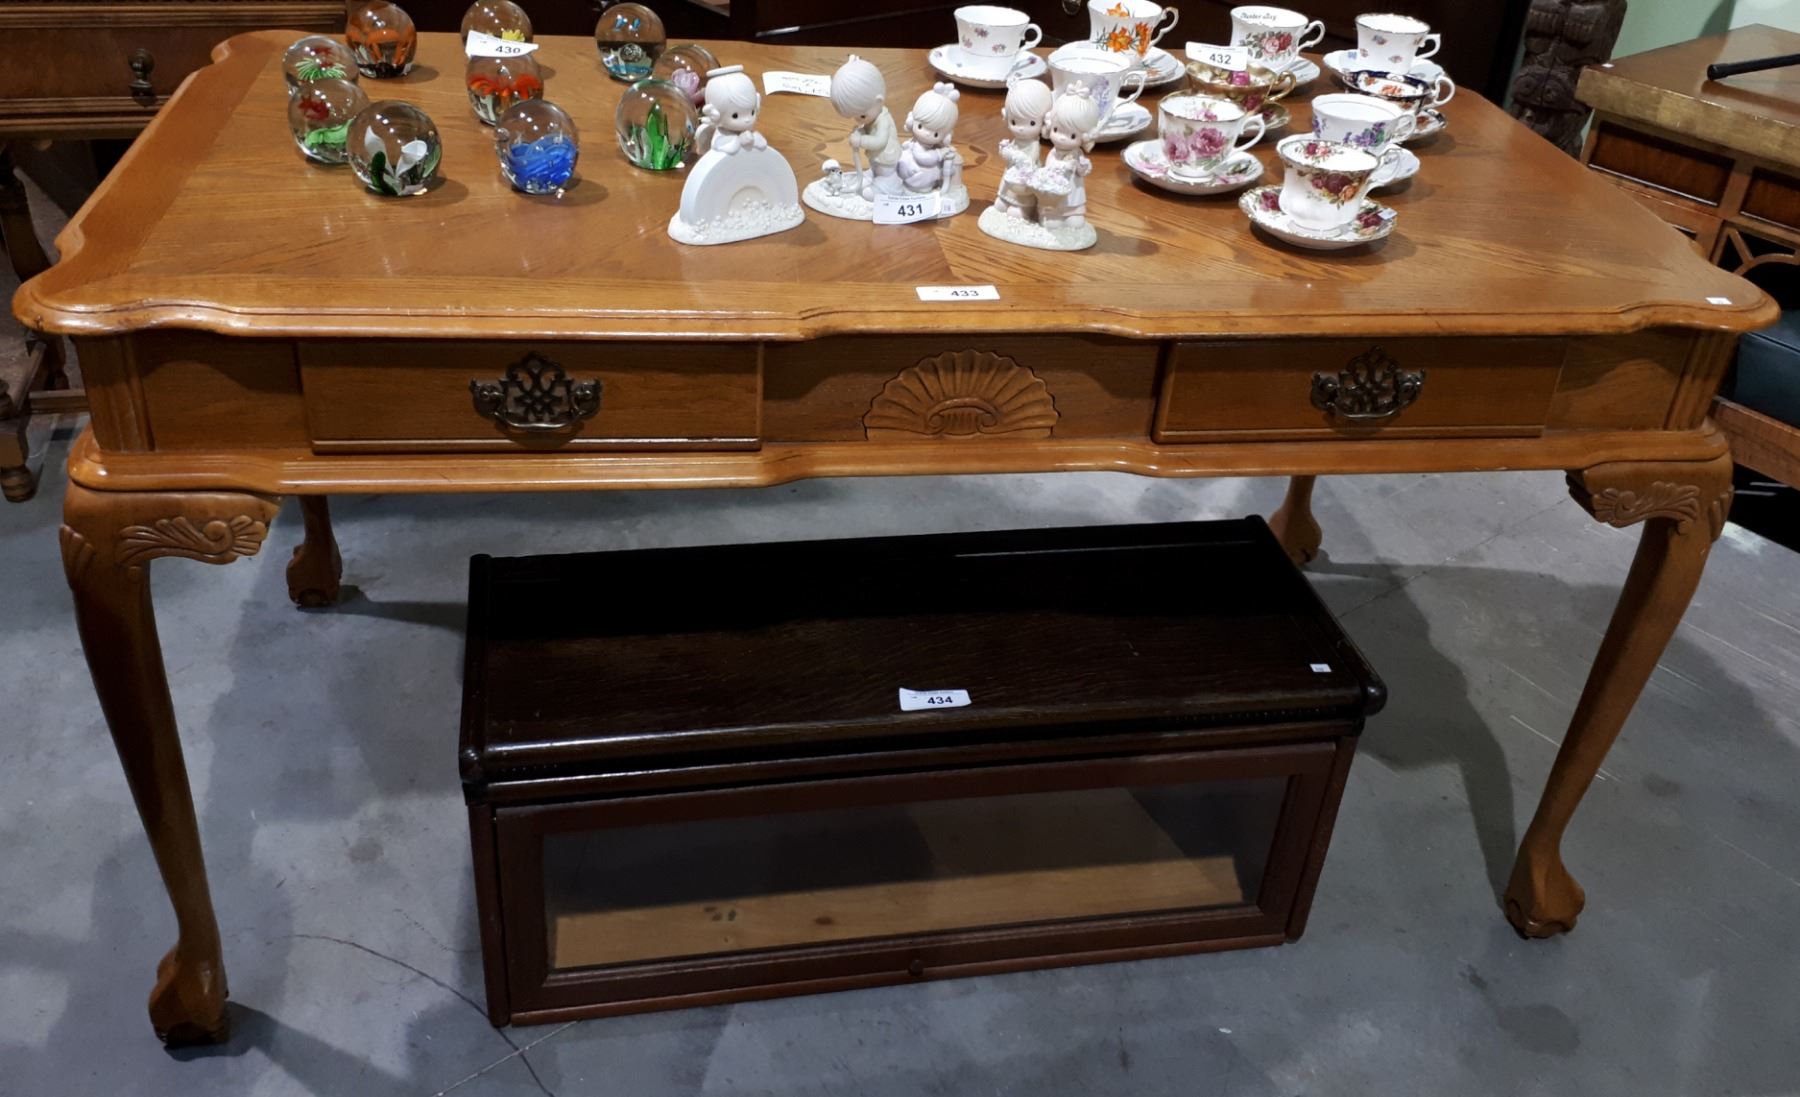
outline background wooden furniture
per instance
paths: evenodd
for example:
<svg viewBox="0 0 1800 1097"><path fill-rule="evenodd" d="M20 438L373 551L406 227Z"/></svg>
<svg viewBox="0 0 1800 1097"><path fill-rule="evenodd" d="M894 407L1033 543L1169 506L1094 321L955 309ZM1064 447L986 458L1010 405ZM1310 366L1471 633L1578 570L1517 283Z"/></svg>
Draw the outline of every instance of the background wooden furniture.
<svg viewBox="0 0 1800 1097"><path fill-rule="evenodd" d="M792 232L743 245L687 249L665 235L683 179L631 169L604 139L622 86L601 74L590 39L540 39L558 99L591 134L577 185L560 200L514 194L498 176L489 133L470 117L453 35L423 35L420 71L381 90L419 103L441 123L446 180L425 196L388 201L362 191L346 171L302 162L281 119L287 95L276 67L290 36L271 32L231 39L156 120L61 238L64 262L23 286L12 304L23 322L77 339L92 394L92 425L72 449L62 545L90 668L180 924L151 1000L152 1023L170 1041L219 1038L226 1024L223 959L149 596L147 565L165 556L222 564L257 552L285 493L301 496L309 535L287 570L296 599L328 601L339 561L321 497L337 492L528 491L770 485L808 476L1078 470L1170 476L1296 475L1280 527L1292 555L1317 551L1304 479L1320 473L1564 469L1577 503L1607 524L1645 526L1637 558L1516 864L1504 907L1521 932L1543 936L1572 927L1585 899L1560 858L1561 835L1689 601L1731 498L1726 440L1704 419L1738 333L1770 323L1778 310L1754 285L1708 264L1644 210L1475 94L1461 94L1412 188L1389 199L1400 218L1395 235L1377 246L1328 255L1293 250L1255 234L1233 200L1190 201L1136 185L1112 148L1098 151L1086 189L1098 246L1076 255L1028 251L982 235L972 217L889 228L813 216ZM572 408L557 372L600 390L599 411L564 434L512 430L470 402L470 383L550 386L552 409ZM773 96L759 126L806 178L844 141L845 125L822 97ZM968 91L957 133L977 207L994 193L1002 94ZM756 70L825 71L840 51L740 44L722 47ZM871 48L895 103L907 103L935 78L920 53ZM994 284L998 301L922 302L918 285ZM1422 382L1410 405L1393 398L1399 374ZM1373 417L1346 418L1335 391Z"/></svg>
<svg viewBox="0 0 1800 1097"><path fill-rule="evenodd" d="M344 4L339 0L18 0L0 6L0 35L8 44L0 59L0 240L21 282L48 268L49 262L33 230L25 191L15 174L10 145L33 139L134 138L187 74L207 63L213 46L231 35L258 28L287 27L340 35L344 22ZM43 414L85 407L82 392L45 392L66 387L61 339L40 340L12 375L0 376L0 488L9 502L31 497L36 481L26 465L25 436L33 409Z"/></svg>
<svg viewBox="0 0 1800 1097"><path fill-rule="evenodd" d="M495 1024L528 1023L1030 967L1281 943L1301 936L1362 722L1385 702L1385 689L1259 518L1230 521L729 546L472 560L460 756L470 816L489 1015ZM901 712L899 689L966 689L967 707Z"/></svg>
<svg viewBox="0 0 1800 1097"><path fill-rule="evenodd" d="M1800 68L1777 69L1708 82L1704 71L1709 63L1800 53L1800 34L1755 25L1633 56L1583 71L1578 94L1596 113L1582 159L1691 239L1696 250L1724 268L1749 277L1793 307L1800 306ZM1800 487L1800 422L1783 422L1721 396L1715 414L1739 461L1792 487ZM1800 391L1800 356L1768 367L1790 371L1781 381Z"/></svg>

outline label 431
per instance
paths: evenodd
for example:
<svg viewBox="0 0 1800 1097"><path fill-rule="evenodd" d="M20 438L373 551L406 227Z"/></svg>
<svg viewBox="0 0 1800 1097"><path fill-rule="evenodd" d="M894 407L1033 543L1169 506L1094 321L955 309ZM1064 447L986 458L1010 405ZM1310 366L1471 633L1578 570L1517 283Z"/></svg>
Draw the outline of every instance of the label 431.
<svg viewBox="0 0 1800 1097"><path fill-rule="evenodd" d="M874 198L873 223L887 225L906 224L936 219L940 211L940 196L936 191L923 194L876 194Z"/></svg>

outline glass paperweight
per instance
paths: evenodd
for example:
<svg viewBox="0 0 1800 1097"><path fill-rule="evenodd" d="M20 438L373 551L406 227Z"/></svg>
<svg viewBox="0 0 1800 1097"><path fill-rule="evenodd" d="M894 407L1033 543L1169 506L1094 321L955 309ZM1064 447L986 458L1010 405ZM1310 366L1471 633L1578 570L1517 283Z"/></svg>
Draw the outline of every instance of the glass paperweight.
<svg viewBox="0 0 1800 1097"><path fill-rule="evenodd" d="M520 101L543 98L544 86L539 67L530 54L509 58L473 57L468 60L466 71L466 86L470 102L476 117L485 124L493 125L508 108Z"/></svg>
<svg viewBox="0 0 1800 1097"><path fill-rule="evenodd" d="M516 103L500 117L495 129L496 151L503 174L515 188L529 194L553 194L560 197L574 175L579 149L578 132L570 116L555 104L539 99Z"/></svg>
<svg viewBox="0 0 1800 1097"><path fill-rule="evenodd" d="M619 144L630 162L641 168L658 171L679 168L694 149L699 113L692 99L675 82L646 78L635 83L624 93L616 110L615 120Z"/></svg>
<svg viewBox="0 0 1800 1097"><path fill-rule="evenodd" d="M314 81L330 79L346 79L354 81L358 74L355 60L350 50L343 44L332 38L320 35L312 35L297 40L287 51L283 59L283 73L291 96L303 84Z"/></svg>
<svg viewBox="0 0 1800 1097"><path fill-rule="evenodd" d="M668 47L655 61L652 72L654 78L668 81L676 85L698 106L702 103L706 73L722 66L717 57L705 46L689 43Z"/></svg>
<svg viewBox="0 0 1800 1097"><path fill-rule="evenodd" d="M342 164L347 158L347 142L352 120L370 104L361 88L347 79L327 78L313 80L300 86L289 101L288 116L290 130L298 147L310 159L329 164Z"/></svg>
<svg viewBox="0 0 1800 1097"><path fill-rule="evenodd" d="M441 157L441 142L435 124L425 112L405 102L384 99L365 108L351 121L347 141L349 161L357 177L371 190L381 195L400 196L424 193L434 180Z"/></svg>
<svg viewBox="0 0 1800 1097"><path fill-rule="evenodd" d="M387 0L374 0L351 7L347 20L346 39L362 76L374 78L401 77L411 70L417 46L417 33L412 19L403 9Z"/></svg>
<svg viewBox="0 0 1800 1097"><path fill-rule="evenodd" d="M513 0L477 0L467 10L461 22L460 34L465 45L471 31L479 31L504 40L527 42L533 41L532 26L528 14Z"/></svg>
<svg viewBox="0 0 1800 1097"><path fill-rule="evenodd" d="M622 1L604 9L595 30L595 40L603 66L614 79L630 82L649 77L655 62L665 46L666 34L660 17L648 8L636 3Z"/></svg>

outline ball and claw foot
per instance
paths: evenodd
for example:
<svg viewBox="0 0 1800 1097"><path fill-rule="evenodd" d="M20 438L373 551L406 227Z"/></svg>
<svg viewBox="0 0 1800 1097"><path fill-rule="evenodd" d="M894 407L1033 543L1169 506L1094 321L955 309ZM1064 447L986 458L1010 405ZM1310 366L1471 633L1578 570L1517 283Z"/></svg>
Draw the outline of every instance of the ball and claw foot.
<svg viewBox="0 0 1800 1097"><path fill-rule="evenodd" d="M172 1047L223 1043L230 1037L230 1020L225 1004L228 993L222 968L212 962L183 960L180 945L176 945L159 963L157 980L150 996L149 1011L155 1032L165 1045Z"/></svg>
<svg viewBox="0 0 1800 1097"><path fill-rule="evenodd" d="M1585 903L1584 891L1554 854L1541 863L1522 849L1505 893L1503 905L1505 916L1522 937L1543 939L1572 931Z"/></svg>
<svg viewBox="0 0 1800 1097"><path fill-rule="evenodd" d="M0 469L0 492L8 502L25 502L34 496L36 488L36 478L27 466Z"/></svg>

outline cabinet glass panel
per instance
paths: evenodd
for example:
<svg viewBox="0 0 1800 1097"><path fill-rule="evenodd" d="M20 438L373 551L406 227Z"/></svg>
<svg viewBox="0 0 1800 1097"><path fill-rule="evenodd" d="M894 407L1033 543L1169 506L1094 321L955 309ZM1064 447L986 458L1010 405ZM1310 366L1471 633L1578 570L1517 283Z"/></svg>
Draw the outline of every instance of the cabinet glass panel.
<svg viewBox="0 0 1800 1097"><path fill-rule="evenodd" d="M1255 906L1288 784L1285 775L1258 779L1017 794L600 829L547 835L543 851L550 967L561 969L1067 919L1165 911L1241 908Z"/></svg>

